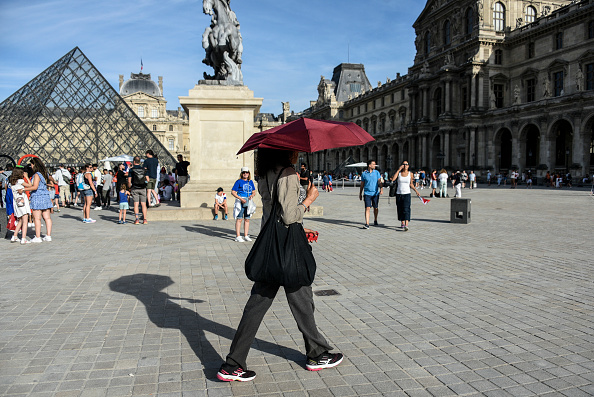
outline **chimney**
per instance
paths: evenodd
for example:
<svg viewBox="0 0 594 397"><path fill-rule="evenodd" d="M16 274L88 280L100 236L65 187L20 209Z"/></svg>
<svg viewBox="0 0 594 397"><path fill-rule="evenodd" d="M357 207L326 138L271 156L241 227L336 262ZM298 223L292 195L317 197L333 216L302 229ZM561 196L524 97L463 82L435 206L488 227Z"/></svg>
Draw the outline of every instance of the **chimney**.
<svg viewBox="0 0 594 397"><path fill-rule="evenodd" d="M120 90L122 86L124 81L124 76L120 74L119 77L119 88Z"/></svg>
<svg viewBox="0 0 594 397"><path fill-rule="evenodd" d="M161 94L162 97L163 95L163 78L162 76L158 76L158 84Z"/></svg>

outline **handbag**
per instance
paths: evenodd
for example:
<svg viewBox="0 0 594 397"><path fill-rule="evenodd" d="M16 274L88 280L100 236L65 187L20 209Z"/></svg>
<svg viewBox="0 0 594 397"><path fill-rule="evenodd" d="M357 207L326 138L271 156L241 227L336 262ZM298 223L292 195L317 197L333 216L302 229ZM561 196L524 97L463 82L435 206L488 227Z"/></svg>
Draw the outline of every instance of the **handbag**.
<svg viewBox="0 0 594 397"><path fill-rule="evenodd" d="M397 181L392 181L390 182L389 193L389 197L394 197L396 196L397 188Z"/></svg>
<svg viewBox="0 0 594 397"><path fill-rule="evenodd" d="M16 230L17 220L13 213L9 216L7 225L7 229L12 231Z"/></svg>
<svg viewBox="0 0 594 397"><path fill-rule="evenodd" d="M247 278L252 281L280 285L286 288L298 288L302 286L310 286L314 280L316 269L316 263L312 253L312 249L308 241L301 222L285 225L280 217L277 188L275 188L272 200L272 207L270 215L248 255L245 261L245 270ZM284 168L276 179L275 187Z"/></svg>

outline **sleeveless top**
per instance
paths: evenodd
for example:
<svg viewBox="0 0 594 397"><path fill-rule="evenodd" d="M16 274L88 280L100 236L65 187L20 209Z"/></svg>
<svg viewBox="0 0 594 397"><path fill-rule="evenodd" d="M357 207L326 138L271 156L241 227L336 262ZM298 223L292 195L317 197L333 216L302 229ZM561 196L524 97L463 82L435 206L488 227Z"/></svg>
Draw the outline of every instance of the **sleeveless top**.
<svg viewBox="0 0 594 397"><path fill-rule="evenodd" d="M37 190L31 192L30 201L30 205L31 209L36 210L44 210L49 209L53 207L50 196L50 193L47 189L47 185L45 180L41 173L36 172L36 176L39 178L39 182Z"/></svg>
<svg viewBox="0 0 594 397"><path fill-rule="evenodd" d="M409 172L407 177L403 177L400 173L398 176L397 181L398 184L397 187L397 194L410 194L411 192L410 187L411 177L411 173Z"/></svg>

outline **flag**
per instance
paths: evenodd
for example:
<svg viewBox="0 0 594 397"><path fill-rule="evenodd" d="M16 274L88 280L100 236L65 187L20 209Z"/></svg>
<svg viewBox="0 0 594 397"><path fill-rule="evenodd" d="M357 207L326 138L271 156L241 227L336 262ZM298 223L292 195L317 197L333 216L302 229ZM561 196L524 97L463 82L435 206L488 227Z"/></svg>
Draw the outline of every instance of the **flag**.
<svg viewBox="0 0 594 397"><path fill-rule="evenodd" d="M431 201L428 199L426 199L420 196L418 196L419 200L425 205L429 202Z"/></svg>
<svg viewBox="0 0 594 397"><path fill-rule="evenodd" d="M142 57L141 60L141 73L143 70L143 66Z"/></svg>

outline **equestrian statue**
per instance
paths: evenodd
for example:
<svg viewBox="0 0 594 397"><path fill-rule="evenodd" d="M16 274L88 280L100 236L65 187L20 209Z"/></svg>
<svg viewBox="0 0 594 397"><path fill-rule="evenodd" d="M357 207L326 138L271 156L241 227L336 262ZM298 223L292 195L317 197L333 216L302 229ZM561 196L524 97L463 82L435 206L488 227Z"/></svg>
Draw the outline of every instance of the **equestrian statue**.
<svg viewBox="0 0 594 397"><path fill-rule="evenodd" d="M241 69L243 47L240 26L235 13L230 9L230 0L203 0L203 13L211 16L211 25L205 29L202 38L202 45L206 52L205 58L202 62L214 68L215 75L208 75L205 71L204 76L205 80L213 80L222 85L243 85L243 77Z"/></svg>

